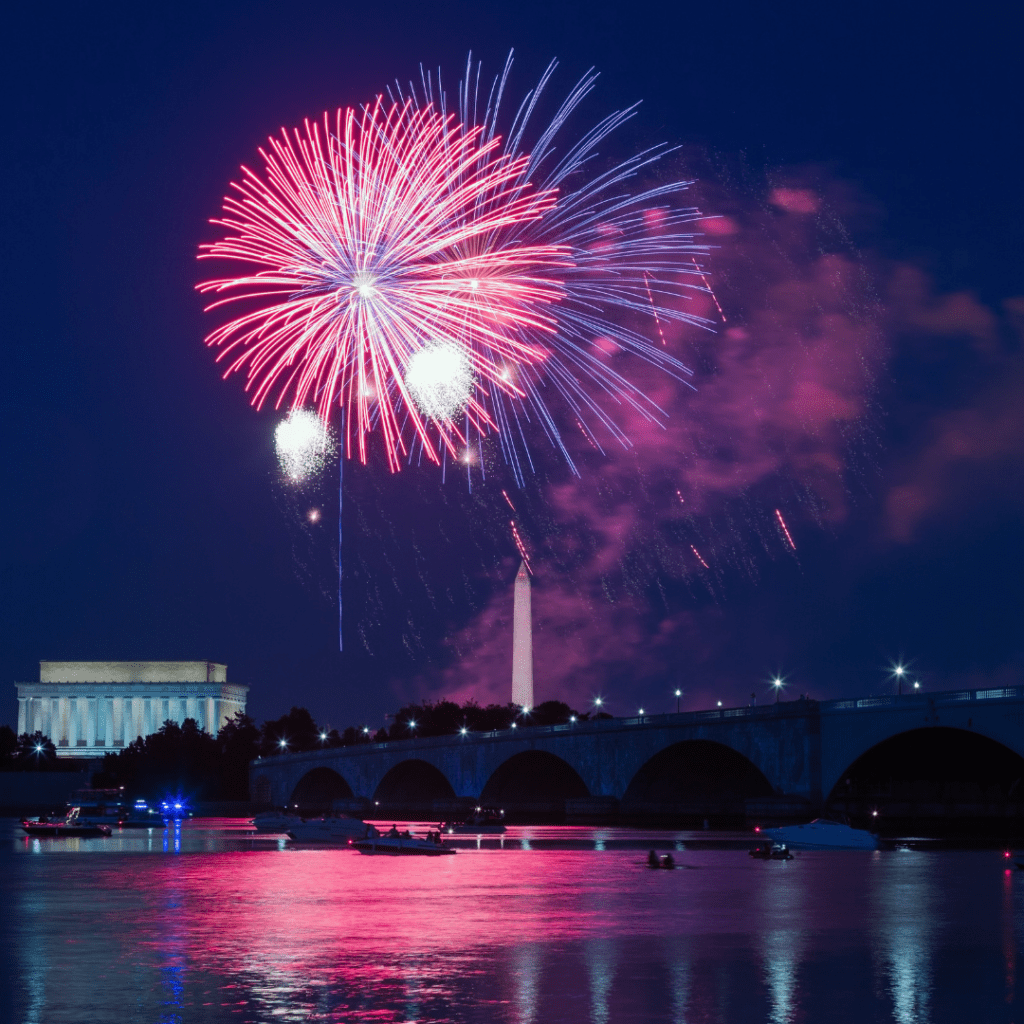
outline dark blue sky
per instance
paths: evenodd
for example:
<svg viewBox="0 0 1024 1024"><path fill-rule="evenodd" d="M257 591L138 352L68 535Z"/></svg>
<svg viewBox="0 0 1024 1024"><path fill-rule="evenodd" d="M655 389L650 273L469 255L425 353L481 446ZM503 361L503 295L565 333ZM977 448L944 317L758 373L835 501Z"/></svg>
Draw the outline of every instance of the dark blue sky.
<svg viewBox="0 0 1024 1024"><path fill-rule="evenodd" d="M674 421L700 416L700 443L719 469L734 462L736 484L701 495L702 475L680 455L680 477L696 494L697 520L672 521L663 508L672 458L591 467L595 491L572 487L553 464L520 494L524 530L535 554L539 647L580 648L574 657L539 659L537 695L580 703L600 690L616 711L675 706L666 695L681 680L693 701L743 702L776 669L815 697L878 691L890 657L911 657L928 687L1020 683L1024 666L1021 516L1024 443L1022 336L1024 281L1022 249L1020 26L998 5L961 8L953 21L923 7L568 4L210 4L167 7L67 4L9 15L3 57L3 436L5 453L0 680L32 680L40 659L208 658L229 663L229 678L251 685L250 710L261 720L301 703L332 725L373 722L408 699L450 692L489 700L505 692L502 637L516 561L497 485L473 491L428 469L392 479L377 465L346 475L346 654L337 654L329 495L295 494L279 483L271 440L276 417L251 410L237 380L223 382L201 340L211 326L195 293L196 253L231 179L269 134L329 108L368 101L390 82L439 65L453 85L471 49L493 71L514 47L516 89L523 93L553 56L561 61L556 93L593 65L602 72L593 115L643 99L642 112L621 145L665 140L685 146L679 165L703 179L702 205L731 215L739 231L721 240L721 291L733 324L750 330L742 356L726 340L710 354L698 404L672 407ZM745 430L735 399L743 367L752 404L769 409L770 363L800 395L861 364L856 415L774 439ZM822 363L795 357L800 311L828 306L819 257L838 255L859 276L848 341L839 328ZM784 508L798 547L794 558L771 531L773 508ZM803 304L785 305L782 267L805 283ZM327 516L320 535L302 526L305 507L321 500ZM777 198L816 195L810 221ZM704 544L707 574L681 557ZM625 535L609 528L626 510L634 516ZM13 686L0 720L15 721Z"/></svg>

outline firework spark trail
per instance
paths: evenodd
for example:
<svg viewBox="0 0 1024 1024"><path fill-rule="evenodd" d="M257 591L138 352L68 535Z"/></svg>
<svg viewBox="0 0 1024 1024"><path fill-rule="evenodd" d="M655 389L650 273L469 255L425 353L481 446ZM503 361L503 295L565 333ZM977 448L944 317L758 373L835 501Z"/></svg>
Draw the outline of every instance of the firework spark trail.
<svg viewBox="0 0 1024 1024"><path fill-rule="evenodd" d="M713 289L707 279L704 273L697 264L695 259L692 260L695 270L698 272L705 287L714 302L723 323L727 323L727 318L717 298Z"/></svg>
<svg viewBox="0 0 1024 1024"><path fill-rule="evenodd" d="M507 493L503 488L502 490L502 494L509 506L514 513L516 511L515 507L512 502Z"/></svg>
<svg viewBox="0 0 1024 1024"><path fill-rule="evenodd" d="M646 272L644 272L644 281L658 333L663 346L666 346L666 341L657 312L650 289Z"/></svg>
<svg viewBox="0 0 1024 1024"><path fill-rule="evenodd" d="M796 546L786 525L779 509L775 509L775 514L789 544L793 551L796 551Z"/></svg>
<svg viewBox="0 0 1024 1024"><path fill-rule="evenodd" d="M695 547L691 544L691 549L704 568L708 569L710 568Z"/></svg>
<svg viewBox="0 0 1024 1024"><path fill-rule="evenodd" d="M526 566L528 572L532 574L532 570L527 552L524 544L519 534L514 520L510 520L510 525L515 543L520 554Z"/></svg>

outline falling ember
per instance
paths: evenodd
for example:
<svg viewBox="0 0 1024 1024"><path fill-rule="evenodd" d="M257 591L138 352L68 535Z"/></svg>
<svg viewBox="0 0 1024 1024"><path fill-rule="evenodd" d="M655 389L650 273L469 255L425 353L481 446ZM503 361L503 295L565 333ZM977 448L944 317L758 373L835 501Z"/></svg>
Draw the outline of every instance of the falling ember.
<svg viewBox="0 0 1024 1024"><path fill-rule="evenodd" d="M506 491L502 488L502 494L506 501L514 512L516 511L514 506L509 497Z"/></svg>
<svg viewBox="0 0 1024 1024"><path fill-rule="evenodd" d="M706 569L710 568L693 545L691 545L691 549L697 558L700 562Z"/></svg>
<svg viewBox="0 0 1024 1024"><path fill-rule="evenodd" d="M695 259L692 259L693 264L706 288L708 292L711 296L720 315L723 323L727 323L727 318L721 306L718 301L713 289L709 283L704 273L697 264Z"/></svg>
<svg viewBox="0 0 1024 1024"><path fill-rule="evenodd" d="M515 522L510 519L510 524L514 540L518 550L528 571L532 574L532 569L529 561L529 557L522 540L518 532Z"/></svg>
<svg viewBox="0 0 1024 1024"><path fill-rule="evenodd" d="M647 274L645 270L643 277L645 286L657 329L662 345L665 346L666 342L660 321L650 288Z"/></svg>
<svg viewBox="0 0 1024 1024"><path fill-rule="evenodd" d="M792 550L796 551L796 546L785 523L780 511L776 508L775 513L779 523Z"/></svg>
<svg viewBox="0 0 1024 1024"><path fill-rule="evenodd" d="M678 497L681 504L685 504L685 500L682 495L679 489L676 490L677 497Z"/></svg>

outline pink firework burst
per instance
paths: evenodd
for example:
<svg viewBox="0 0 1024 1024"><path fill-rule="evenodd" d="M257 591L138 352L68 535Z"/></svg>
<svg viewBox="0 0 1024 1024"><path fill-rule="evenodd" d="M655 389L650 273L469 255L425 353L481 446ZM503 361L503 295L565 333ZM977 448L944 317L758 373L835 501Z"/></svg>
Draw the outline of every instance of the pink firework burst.
<svg viewBox="0 0 1024 1024"><path fill-rule="evenodd" d="M208 309L241 302L244 311L205 338L228 363L225 376L242 371L254 407L314 405L325 423L342 410L344 454L366 460L368 435L380 431L391 469L397 469L416 440L435 463L446 449L453 456L467 444L467 433L496 429L488 407L499 392L514 403L524 397L517 379L523 368L544 362L548 349L536 342L557 329L550 308L564 297L558 270L572 265L570 246L521 238L522 227L542 217L556 206L556 188L534 189L523 178L529 157L499 152L500 139L410 100L387 105L381 99L359 112L349 108L268 141L262 174L246 168L215 224L226 230L224 239L202 246L201 257L241 262L251 268L246 274L203 281L198 290L218 296Z"/></svg>

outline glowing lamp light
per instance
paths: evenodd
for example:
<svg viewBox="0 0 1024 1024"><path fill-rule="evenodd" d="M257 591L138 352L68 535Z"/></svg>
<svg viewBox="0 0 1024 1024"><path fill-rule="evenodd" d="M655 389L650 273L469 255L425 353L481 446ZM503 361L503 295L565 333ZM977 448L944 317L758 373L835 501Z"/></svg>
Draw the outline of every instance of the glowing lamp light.
<svg viewBox="0 0 1024 1024"><path fill-rule="evenodd" d="M645 715L644 714L644 709L641 707L640 709L639 707L638 714L641 716Z"/></svg>
<svg viewBox="0 0 1024 1024"><path fill-rule="evenodd" d="M43 748L41 744L37 744L35 747L35 751L38 753L42 752Z"/></svg>
<svg viewBox="0 0 1024 1024"><path fill-rule="evenodd" d="M512 730L517 728L517 725L514 721L511 725Z"/></svg>
<svg viewBox="0 0 1024 1024"><path fill-rule="evenodd" d="M363 734L369 734L369 728L365 726L364 726L362 730Z"/></svg>
<svg viewBox="0 0 1024 1024"><path fill-rule="evenodd" d="M466 735L468 730L465 726L464 726L460 728L460 734L462 735Z"/></svg>
<svg viewBox="0 0 1024 1024"><path fill-rule="evenodd" d="M902 677L905 673L905 668L901 664L897 664L893 670L894 674L898 677Z"/></svg>
<svg viewBox="0 0 1024 1024"><path fill-rule="evenodd" d="M410 729L415 729L417 725L416 721L414 720L410 720L408 724Z"/></svg>
<svg viewBox="0 0 1024 1024"><path fill-rule="evenodd" d="M282 738L279 742L279 747L284 748L286 748L288 744L286 740Z"/></svg>
<svg viewBox="0 0 1024 1024"><path fill-rule="evenodd" d="M602 698L599 697L594 700L595 705L599 707L602 706L603 702Z"/></svg>
<svg viewBox="0 0 1024 1024"><path fill-rule="evenodd" d="M575 715L571 715L573 716L570 716L570 721L571 723L575 723L577 721L577 717Z"/></svg>
<svg viewBox="0 0 1024 1024"><path fill-rule="evenodd" d="M682 692L678 687L675 691L674 695L678 698L682 696Z"/></svg>
<svg viewBox="0 0 1024 1024"><path fill-rule="evenodd" d="M915 681L913 685L914 685L914 689L919 689L921 685L919 681Z"/></svg>
<svg viewBox="0 0 1024 1024"><path fill-rule="evenodd" d="M722 701L721 700L717 701L717 707L722 707Z"/></svg>

